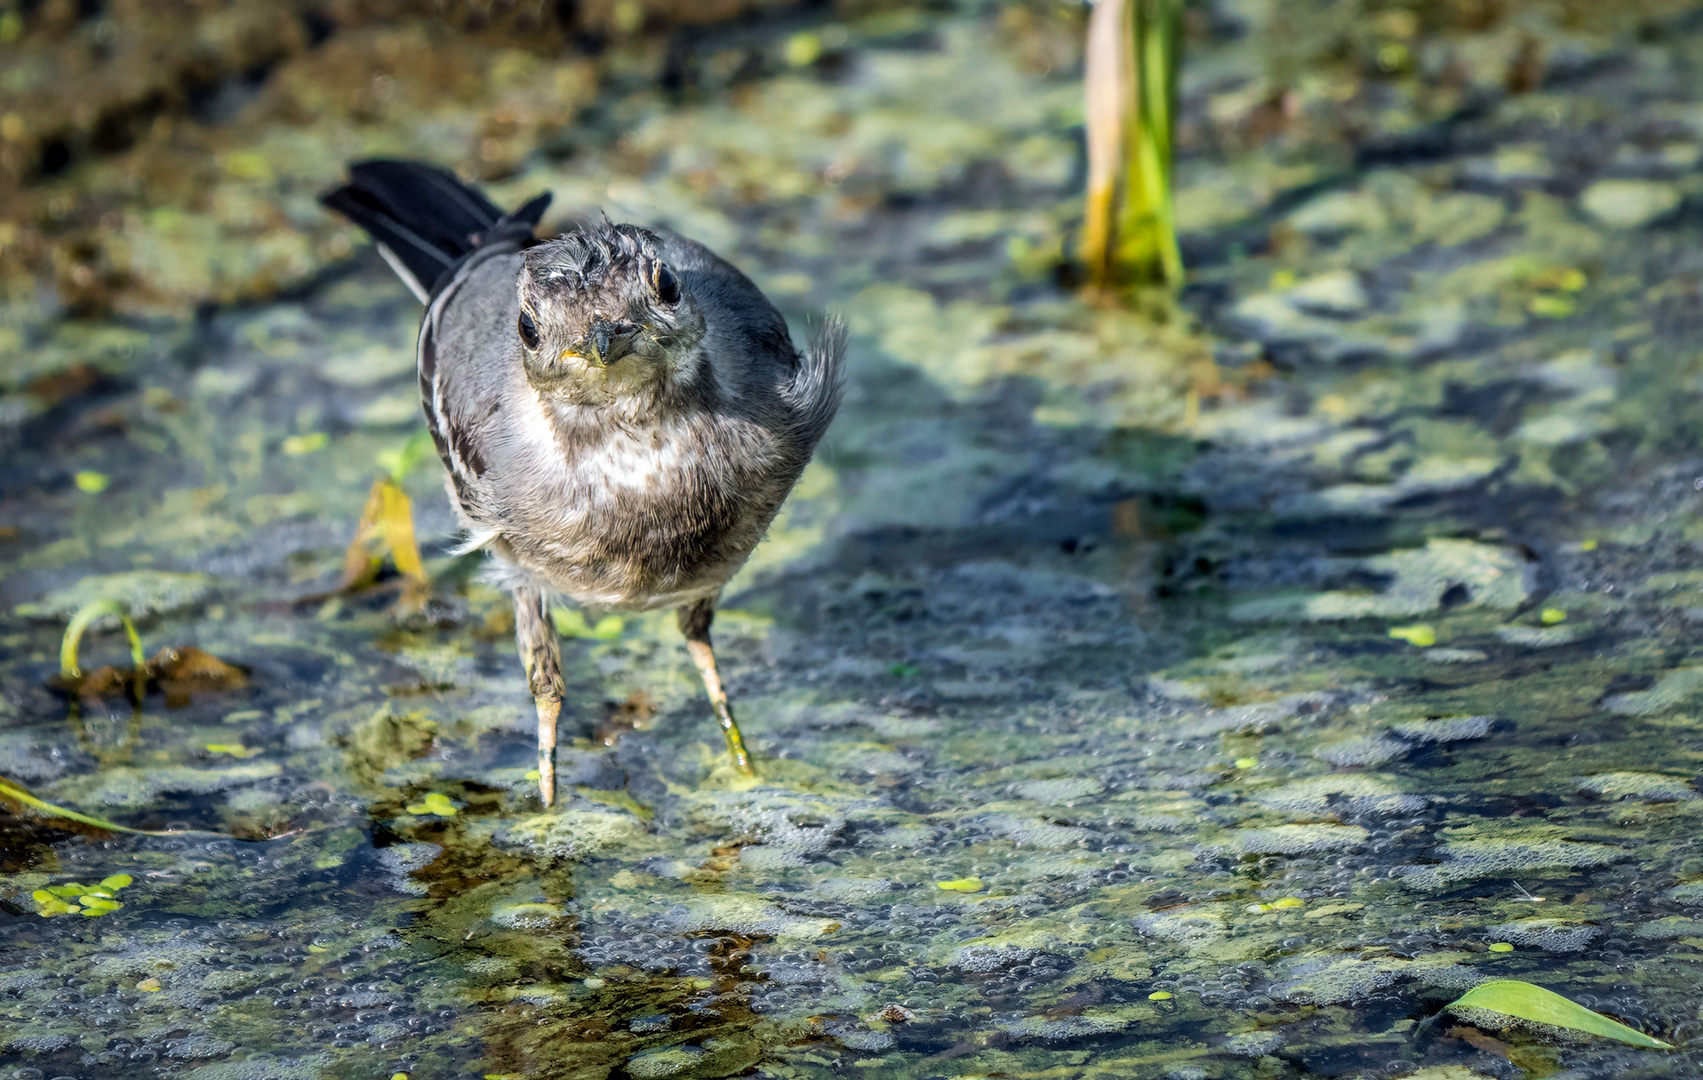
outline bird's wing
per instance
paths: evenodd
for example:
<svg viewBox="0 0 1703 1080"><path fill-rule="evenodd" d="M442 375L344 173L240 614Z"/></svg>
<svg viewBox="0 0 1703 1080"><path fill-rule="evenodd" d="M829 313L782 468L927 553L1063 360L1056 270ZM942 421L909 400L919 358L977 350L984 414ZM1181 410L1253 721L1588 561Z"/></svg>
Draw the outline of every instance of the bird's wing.
<svg viewBox="0 0 1703 1080"><path fill-rule="evenodd" d="M807 446L814 447L829 426L840 404L844 389L844 359L848 338L848 327L840 315L831 315L809 324L807 343L799 365L786 395L793 406L798 437Z"/></svg>
<svg viewBox="0 0 1703 1080"><path fill-rule="evenodd" d="M481 482L489 467L495 419L502 407L504 386L519 361L511 354L518 347L514 332L515 283L520 261L516 246L494 246L477 250L433 300L423 319L418 343L417 366L422 405L431 434L466 518L475 523L492 523L497 508L486 505Z"/></svg>
<svg viewBox="0 0 1703 1080"><path fill-rule="evenodd" d="M776 400L784 411L792 445L807 457L830 423L841 401L847 332L843 320L832 316L810 326L806 349L801 354L793 344L784 318L749 277L702 245L663 228L655 230L664 240L664 254L703 309L714 339L709 350L716 358L717 381L745 401Z"/></svg>

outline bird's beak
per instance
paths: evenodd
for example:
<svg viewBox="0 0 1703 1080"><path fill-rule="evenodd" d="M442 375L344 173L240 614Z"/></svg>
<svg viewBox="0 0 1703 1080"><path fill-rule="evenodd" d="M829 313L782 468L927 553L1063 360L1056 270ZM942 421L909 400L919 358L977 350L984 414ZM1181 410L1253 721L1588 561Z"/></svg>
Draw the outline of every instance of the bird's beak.
<svg viewBox="0 0 1703 1080"><path fill-rule="evenodd" d="M616 325L604 320L594 320L587 341L588 350L596 361L605 366L616 361L630 352L633 336L633 332L621 332Z"/></svg>

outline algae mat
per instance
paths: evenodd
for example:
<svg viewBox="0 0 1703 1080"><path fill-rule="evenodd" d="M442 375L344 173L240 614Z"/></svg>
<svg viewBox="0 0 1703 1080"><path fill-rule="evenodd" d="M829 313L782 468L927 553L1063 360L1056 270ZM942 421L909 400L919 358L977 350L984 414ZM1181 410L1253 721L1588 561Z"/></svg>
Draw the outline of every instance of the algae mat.
<svg viewBox="0 0 1703 1080"><path fill-rule="evenodd" d="M838 307L855 329L848 404L782 520L731 592L717 630L764 780L735 779L667 617L563 616L573 709L558 810L542 814L532 793L529 709L503 600L457 557L435 464L408 475L435 595L423 613L393 615L394 590L327 600L369 485L414 431L413 303L374 259L310 274L270 302L69 321L31 299L7 307L0 518L0 772L53 802L175 836L120 836L1 816L0 1069L20 1077L723 1076L1302 1077L1703 1076L1695 1042L1703 932L1699 522L1703 227L1693 169L1703 155L1703 26L1655 8L1596 25L1529 11L1466 30L1386 16L1309 39L1262 5L1222 3L1192 30L1179 201L1193 278L1179 305L1093 306L1057 284L1058 243L1076 213L1071 13L974 7L747 26L702 46L686 93L612 71L567 154L529 156L501 197L552 188L567 208L663 220L727 252L797 315ZM246 669L243 686L72 707L46 687L66 615L107 594L135 613L148 648L195 645ZM1680 1047L1649 1052L1438 1012L1483 980L1533 981ZM124 876L113 905L43 918L33 892ZM83 643L89 664L119 662L122 636L96 626Z"/></svg>

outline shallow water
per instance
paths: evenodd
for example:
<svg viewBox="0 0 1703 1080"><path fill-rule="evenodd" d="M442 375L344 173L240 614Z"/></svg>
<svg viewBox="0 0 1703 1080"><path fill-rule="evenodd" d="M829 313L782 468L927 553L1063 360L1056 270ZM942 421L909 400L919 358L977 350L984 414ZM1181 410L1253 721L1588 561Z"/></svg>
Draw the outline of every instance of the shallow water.
<svg viewBox="0 0 1703 1080"><path fill-rule="evenodd" d="M1069 19L978 8L754 25L704 45L693 91L671 97L613 63L593 105L558 134L574 152L526 159L500 198L556 190L558 209L669 223L733 257L798 320L825 306L846 312L855 332L848 402L780 524L727 596L717 641L763 781L734 777L669 616L651 614L564 644L571 702L559 808L541 813L532 787L531 717L505 601L458 558L435 462L407 476L436 597L424 615L393 615L394 588L328 602L371 480L418 425L411 367L415 304L375 259L305 263L272 300L229 219L199 248L157 214L126 234L145 279L150 250L181 273L103 319L65 320L28 297L7 308L0 557L0 774L55 802L176 837L129 836L0 816L0 1077L196 1077L896 1075L1065 1077L1694 1076L1703 924L1699 522L1703 195L1703 23L1659 9L1586 16L1538 5L1482 30L1372 29L1448 76L1377 79L1320 61L1272 101L1259 88L1323 45L1248 4L1224 4L1190 47L1179 203L1192 279L1180 300L1097 307L1058 285L1056 243L1077 212ZM46 687L66 616L92 595L123 598L149 647L196 645L247 669L242 688L75 707ZM421 152L496 106L477 97L337 134L237 114L274 166L218 182L249 205L308 194L350 153ZM1438 1014L1485 978L1530 979L1680 1046L1664 1054ZM36 915L31 890L126 873L123 907L96 918ZM295 251L332 250L340 227L296 209ZM123 638L111 629L84 640L88 664L121 663ZM196 282L236 280L225 303L190 314ZM1517 84L1525 33L1547 60L1535 89ZM770 58L757 76L734 78L741 47ZM98 186L99 162L52 183Z"/></svg>

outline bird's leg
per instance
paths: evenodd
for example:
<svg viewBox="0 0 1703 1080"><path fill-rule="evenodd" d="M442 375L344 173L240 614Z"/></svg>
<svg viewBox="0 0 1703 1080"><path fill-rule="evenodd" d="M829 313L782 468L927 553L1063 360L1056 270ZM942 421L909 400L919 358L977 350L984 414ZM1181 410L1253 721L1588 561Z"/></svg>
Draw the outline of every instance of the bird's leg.
<svg viewBox="0 0 1703 1080"><path fill-rule="evenodd" d="M547 808L553 804L555 792L554 754L557 740L557 729L565 687L561 669L559 644L549 613L544 593L538 589L523 586L514 593L517 642L537 711L538 766L540 791L543 803Z"/></svg>
<svg viewBox="0 0 1703 1080"><path fill-rule="evenodd" d="M728 749L736 767L743 775L755 777L756 773L736 722L718 672L710 637L710 628L715 612L714 599L706 599L678 609L677 622L685 638L688 651L698 669L714 712L725 737Z"/></svg>

